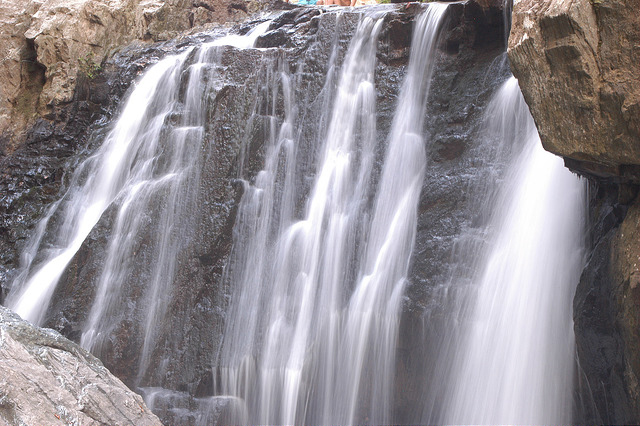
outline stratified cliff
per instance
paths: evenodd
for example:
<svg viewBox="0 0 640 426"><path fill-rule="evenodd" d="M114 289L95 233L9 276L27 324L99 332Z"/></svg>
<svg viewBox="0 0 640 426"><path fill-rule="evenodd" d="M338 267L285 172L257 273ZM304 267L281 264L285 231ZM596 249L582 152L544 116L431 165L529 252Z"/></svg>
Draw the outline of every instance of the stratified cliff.
<svg viewBox="0 0 640 426"><path fill-rule="evenodd" d="M509 56L514 74L517 78L536 122L544 147L548 150L564 157L567 166L589 178L591 186L590 212L591 216L590 253L574 302L574 316L579 362L582 372L578 404L588 413L584 420L588 422L627 424L640 422L640 245L640 200L637 195L640 178L640 30L638 23L639 0L555 0L544 2L533 0L515 0L513 25L509 41Z"/></svg>

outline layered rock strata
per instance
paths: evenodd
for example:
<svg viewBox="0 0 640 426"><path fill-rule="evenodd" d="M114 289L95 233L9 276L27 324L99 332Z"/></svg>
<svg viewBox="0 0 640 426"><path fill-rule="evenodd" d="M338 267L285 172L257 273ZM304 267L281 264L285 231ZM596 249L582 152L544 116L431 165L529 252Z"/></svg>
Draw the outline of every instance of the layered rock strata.
<svg viewBox="0 0 640 426"><path fill-rule="evenodd" d="M536 122L544 147L548 150L571 160L575 168L600 176L618 176L636 180L640 165L640 144L637 139L640 132L640 85L637 80L640 73L640 29L637 16L640 0L617 1L607 0L557 0L542 2L531 0L515 0L514 5L513 24L509 44L509 56L514 74L519 80L522 90Z"/></svg>

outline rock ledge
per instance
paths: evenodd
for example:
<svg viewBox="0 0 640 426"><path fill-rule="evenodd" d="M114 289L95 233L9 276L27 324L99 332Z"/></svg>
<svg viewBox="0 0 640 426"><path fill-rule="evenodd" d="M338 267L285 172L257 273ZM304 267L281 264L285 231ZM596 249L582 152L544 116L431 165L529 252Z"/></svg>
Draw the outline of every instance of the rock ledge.
<svg viewBox="0 0 640 426"><path fill-rule="evenodd" d="M146 407L141 397L130 390L107 370L99 360L55 331L36 327L24 321L7 309L0 306L0 369L2 373L0 380L0 426L31 425L135 426L161 426L159 419Z"/></svg>

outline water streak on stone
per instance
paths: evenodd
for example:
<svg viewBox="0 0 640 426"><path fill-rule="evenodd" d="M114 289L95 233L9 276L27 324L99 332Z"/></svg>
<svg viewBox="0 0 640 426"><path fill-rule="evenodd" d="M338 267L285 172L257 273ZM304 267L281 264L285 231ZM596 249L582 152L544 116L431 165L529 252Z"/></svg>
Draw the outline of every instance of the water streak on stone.
<svg viewBox="0 0 640 426"><path fill-rule="evenodd" d="M108 210L114 217L103 266L98 279L95 297L82 332L81 345L99 356L125 311L135 309L124 302L122 287L131 274L140 246L152 246L152 258L144 261L149 267L145 282L141 283L142 337L138 371L139 380L146 371L156 341L157 323L163 319L171 294L170 286L175 272L177 255L186 243L183 237L193 225L189 212L197 208L196 195L200 180L201 161L200 154L207 114L207 97L201 95L217 83L215 62L219 60L219 46L233 45L238 48L251 47L269 25L268 21L257 26L244 36L226 36L204 45L195 52L192 47L180 54L167 57L149 69L132 92L118 120L100 148L77 169L63 198L52 206L39 225L23 257L22 271L14 283L7 301L8 306L24 318L36 324L42 323L59 279L94 227Z"/></svg>

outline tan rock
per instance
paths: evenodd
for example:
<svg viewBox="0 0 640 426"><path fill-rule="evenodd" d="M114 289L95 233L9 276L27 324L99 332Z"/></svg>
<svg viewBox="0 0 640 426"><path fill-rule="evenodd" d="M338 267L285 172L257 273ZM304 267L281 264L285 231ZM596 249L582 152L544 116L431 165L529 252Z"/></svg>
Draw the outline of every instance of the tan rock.
<svg viewBox="0 0 640 426"><path fill-rule="evenodd" d="M585 168L597 173L624 174L627 165L640 166L640 28L638 21L639 0L618 1L614 0L514 0L513 23L509 41L509 56L513 72L518 79L524 95L536 122L544 147L548 150L564 157L579 161Z"/></svg>
<svg viewBox="0 0 640 426"><path fill-rule="evenodd" d="M22 35L31 25L32 15L36 13L43 1L16 1L0 0L0 83L0 135L3 140L0 146L0 154L4 151L12 151L14 147L11 136L15 134L19 137L23 136L24 129L34 116L39 93L43 78L42 71L36 63L35 52Z"/></svg>
<svg viewBox="0 0 640 426"><path fill-rule="evenodd" d="M0 402L0 425L35 425L132 426L161 426L159 419L146 407L141 397L131 391L102 365L98 359L52 330L41 329L22 320L5 308L0 306Z"/></svg>

